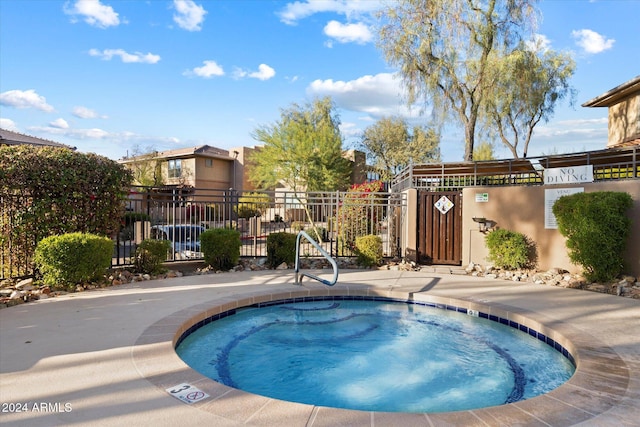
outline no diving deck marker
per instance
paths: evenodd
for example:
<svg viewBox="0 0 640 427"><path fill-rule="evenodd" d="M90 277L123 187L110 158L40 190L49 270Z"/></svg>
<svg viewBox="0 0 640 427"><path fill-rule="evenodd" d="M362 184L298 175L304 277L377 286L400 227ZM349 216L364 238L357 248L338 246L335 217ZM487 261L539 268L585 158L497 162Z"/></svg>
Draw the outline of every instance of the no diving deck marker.
<svg viewBox="0 0 640 427"><path fill-rule="evenodd" d="M166 389L169 394L186 403L191 404L209 397L209 395L195 387L187 383L183 383Z"/></svg>

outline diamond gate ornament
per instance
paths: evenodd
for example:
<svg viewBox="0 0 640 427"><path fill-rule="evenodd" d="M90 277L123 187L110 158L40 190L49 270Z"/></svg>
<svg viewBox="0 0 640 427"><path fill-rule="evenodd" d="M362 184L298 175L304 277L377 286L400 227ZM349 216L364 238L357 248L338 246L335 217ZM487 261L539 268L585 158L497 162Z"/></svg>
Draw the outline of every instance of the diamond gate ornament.
<svg viewBox="0 0 640 427"><path fill-rule="evenodd" d="M434 205L442 214L446 214L454 205L452 201L448 198L446 196L442 196Z"/></svg>

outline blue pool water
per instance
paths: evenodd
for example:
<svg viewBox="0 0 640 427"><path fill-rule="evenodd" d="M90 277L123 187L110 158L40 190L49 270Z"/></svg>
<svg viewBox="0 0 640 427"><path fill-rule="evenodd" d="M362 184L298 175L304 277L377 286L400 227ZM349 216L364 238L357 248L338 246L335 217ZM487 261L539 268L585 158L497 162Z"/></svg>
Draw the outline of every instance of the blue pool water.
<svg viewBox="0 0 640 427"><path fill-rule="evenodd" d="M403 412L436 412L462 410L505 404L533 397L553 390L571 377L576 367L561 353L533 334L497 322L454 311L416 304L386 301L322 300L309 302L277 304L266 307L240 309L233 314L199 328L182 339L176 349L179 356L191 367L208 377L232 387L273 398L322 406L365 410Z"/></svg>

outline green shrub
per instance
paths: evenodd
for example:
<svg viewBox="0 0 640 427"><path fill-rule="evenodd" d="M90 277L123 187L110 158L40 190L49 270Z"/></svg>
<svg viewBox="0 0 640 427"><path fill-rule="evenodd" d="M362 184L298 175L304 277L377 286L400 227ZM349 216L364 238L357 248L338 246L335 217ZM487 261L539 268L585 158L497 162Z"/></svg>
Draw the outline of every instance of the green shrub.
<svg viewBox="0 0 640 427"><path fill-rule="evenodd" d="M267 265L271 268L275 268L284 262L291 266L295 261L295 256L297 235L292 233L278 232L280 233L272 233L267 236Z"/></svg>
<svg viewBox="0 0 640 427"><path fill-rule="evenodd" d="M511 231L504 229L497 229L488 233L485 238L485 241L489 251L489 259L497 267L507 269L515 269L533 267L535 264L535 247L528 237L521 233Z"/></svg>
<svg viewBox="0 0 640 427"><path fill-rule="evenodd" d="M207 230L200 235L201 247L205 262L216 270L228 270L237 265L240 255L241 240L240 239L240 232L236 230L224 228L213 228Z"/></svg>
<svg viewBox="0 0 640 427"><path fill-rule="evenodd" d="M51 236L41 240L37 245L34 256L34 262L42 276L43 283L53 287L73 287L74 285L92 282L101 279L106 271L110 267L113 250L113 241L109 238L87 233L71 233L61 235Z"/></svg>
<svg viewBox="0 0 640 427"><path fill-rule="evenodd" d="M383 250L381 237L374 235L358 236L355 241L358 264L367 267L376 266L381 264L383 257Z"/></svg>
<svg viewBox="0 0 640 427"><path fill-rule="evenodd" d="M171 248L171 243L167 240L160 240L144 239L136 249L134 257L134 267L138 273L157 274L165 272L166 269L163 265L167 258L167 254Z"/></svg>
<svg viewBox="0 0 640 427"><path fill-rule="evenodd" d="M560 233L567 238L566 245L569 250L569 257L572 262L583 267L585 276L588 280L597 281L608 281L622 273L624 266L623 256L628 238L631 231L631 219L626 216L626 211L632 207L633 201L629 193L619 192L593 192L591 193L579 193L561 197L555 203L552 209L557 221Z"/></svg>
<svg viewBox="0 0 640 427"><path fill-rule="evenodd" d="M375 181L352 186L347 192L338 211L337 211L335 220L338 227L337 231L339 236L341 253L345 254L349 254L356 250L355 245L356 238L377 231L377 225L381 219L382 210L374 207L383 202L384 198L380 193L384 187L382 181Z"/></svg>
<svg viewBox="0 0 640 427"><path fill-rule="evenodd" d="M13 276L31 274L35 265L33 259L36 243L49 236L80 232L111 236L120 231L124 204L132 179L132 174L122 165L105 157L57 147L36 147L28 145L0 146L0 194L3 200L0 212L0 232L7 243L0 248L0 255L6 262L2 263L4 276Z"/></svg>

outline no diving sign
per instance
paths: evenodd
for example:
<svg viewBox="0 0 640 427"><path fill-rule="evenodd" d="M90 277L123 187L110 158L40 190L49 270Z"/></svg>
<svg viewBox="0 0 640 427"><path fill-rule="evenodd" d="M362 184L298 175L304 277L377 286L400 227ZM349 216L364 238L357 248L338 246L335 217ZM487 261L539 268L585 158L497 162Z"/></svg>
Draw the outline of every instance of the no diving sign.
<svg viewBox="0 0 640 427"><path fill-rule="evenodd" d="M183 383L166 389L169 394L186 403L191 404L199 401L209 397L209 395L195 387L187 383Z"/></svg>

